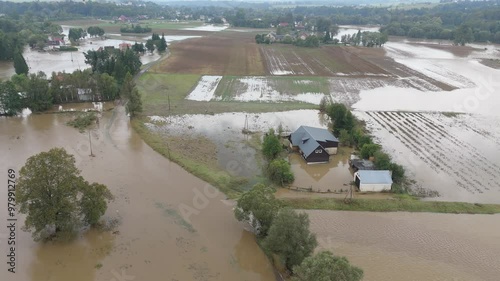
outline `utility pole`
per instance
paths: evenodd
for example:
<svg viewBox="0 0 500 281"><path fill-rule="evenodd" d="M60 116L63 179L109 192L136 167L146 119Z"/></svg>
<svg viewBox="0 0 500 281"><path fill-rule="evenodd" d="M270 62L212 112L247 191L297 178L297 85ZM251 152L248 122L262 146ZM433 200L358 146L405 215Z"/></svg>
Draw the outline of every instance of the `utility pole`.
<svg viewBox="0 0 500 281"><path fill-rule="evenodd" d="M90 156L93 157L96 155L93 155L92 148L91 137L90 128L88 131L89 140L90 150Z"/></svg>

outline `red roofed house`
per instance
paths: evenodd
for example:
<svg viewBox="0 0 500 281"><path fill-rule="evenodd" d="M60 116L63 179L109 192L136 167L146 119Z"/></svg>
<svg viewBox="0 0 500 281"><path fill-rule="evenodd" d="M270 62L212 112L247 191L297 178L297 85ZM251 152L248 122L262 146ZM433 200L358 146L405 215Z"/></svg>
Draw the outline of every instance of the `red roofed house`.
<svg viewBox="0 0 500 281"><path fill-rule="evenodd" d="M129 43L124 43L126 42L119 44L119 47L120 51L124 51L131 47L131 44Z"/></svg>

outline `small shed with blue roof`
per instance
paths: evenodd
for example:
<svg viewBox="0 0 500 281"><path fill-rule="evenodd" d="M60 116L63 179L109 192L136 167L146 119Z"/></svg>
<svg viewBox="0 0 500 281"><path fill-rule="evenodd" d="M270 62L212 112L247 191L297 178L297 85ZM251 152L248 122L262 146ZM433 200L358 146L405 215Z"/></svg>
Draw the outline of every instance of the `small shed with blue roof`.
<svg viewBox="0 0 500 281"><path fill-rule="evenodd" d="M306 126L301 126L289 136L290 146L296 150L297 148L307 163L328 163L330 155L336 154L339 142L337 138L327 129L318 128Z"/></svg>

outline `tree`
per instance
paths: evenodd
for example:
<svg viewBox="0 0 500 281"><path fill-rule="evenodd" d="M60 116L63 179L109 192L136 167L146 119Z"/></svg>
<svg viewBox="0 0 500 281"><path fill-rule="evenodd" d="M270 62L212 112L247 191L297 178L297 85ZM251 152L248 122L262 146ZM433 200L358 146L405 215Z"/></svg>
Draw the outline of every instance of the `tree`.
<svg viewBox="0 0 500 281"><path fill-rule="evenodd" d="M15 53L14 58L14 66L16 74L23 74L27 75L29 71L29 68L22 54L19 51Z"/></svg>
<svg viewBox="0 0 500 281"><path fill-rule="evenodd" d="M390 156L382 151L378 150L374 155L374 165L377 169L382 170L389 170L391 167L391 161Z"/></svg>
<svg viewBox="0 0 500 281"><path fill-rule="evenodd" d="M142 105L141 96L137 89L134 87L128 101L126 109L132 119L134 117L138 114L136 113L142 112Z"/></svg>
<svg viewBox="0 0 500 281"><path fill-rule="evenodd" d="M365 144L361 147L360 154L363 159L367 159L373 156L380 150L380 146L378 144L368 143L366 144Z"/></svg>
<svg viewBox="0 0 500 281"><path fill-rule="evenodd" d="M307 213L296 213L293 209L285 208L280 210L274 219L267 236L263 242L264 249L279 256L284 262L286 267L291 270L294 267L301 264L303 260L311 254L317 245L316 236L309 231L309 219Z"/></svg>
<svg viewBox="0 0 500 281"><path fill-rule="evenodd" d="M23 102L20 96L16 90L13 81L7 81L5 82L0 82L0 109L3 110L5 115L11 116L15 115L22 111L23 106Z"/></svg>
<svg viewBox="0 0 500 281"><path fill-rule="evenodd" d="M160 40L159 41L157 48L158 48L158 52L161 53L165 52L167 47L167 44L163 33L162 32L162 36Z"/></svg>
<svg viewBox="0 0 500 281"><path fill-rule="evenodd" d="M282 146L279 139L279 136L276 135L274 129L270 128L268 132L264 138L262 151L265 157L268 161L272 161L278 157L282 150Z"/></svg>
<svg viewBox="0 0 500 281"><path fill-rule="evenodd" d="M362 269L352 265L349 262L345 257L334 256L330 251L322 251L315 255L305 258L302 263L294 268L294 276L291 281L308 281L312 280L323 281L358 281L362 280L364 274Z"/></svg>
<svg viewBox="0 0 500 281"><path fill-rule="evenodd" d="M244 193L237 201L237 206L234 210L236 218L240 221L248 221L256 231L259 236L263 237L267 236L268 231L271 226L273 220L279 209L279 205L274 196L274 190L271 188L262 184L256 184L251 190Z"/></svg>
<svg viewBox="0 0 500 281"><path fill-rule="evenodd" d="M120 97L128 99L131 95L133 90L135 87L135 83L131 74L129 73L127 73L122 84L122 86L120 90Z"/></svg>
<svg viewBox="0 0 500 281"><path fill-rule="evenodd" d="M459 45L463 46L467 43L474 41L474 36L472 30L468 25L462 24L461 26L455 29L454 34L454 44Z"/></svg>
<svg viewBox="0 0 500 281"><path fill-rule="evenodd" d="M30 108L34 112L40 112L46 110L52 106L52 98L51 94L49 90L49 84L46 76L44 72L40 72L36 74L30 74L24 87L25 87L22 91L26 93L26 106ZM23 75L17 75L20 76L25 76Z"/></svg>
<svg viewBox="0 0 500 281"><path fill-rule="evenodd" d="M111 76L106 73L101 74L101 75L97 74L97 87L103 98L107 100L111 100L115 99L118 95L118 91L119 91L117 83L115 79Z"/></svg>
<svg viewBox="0 0 500 281"><path fill-rule="evenodd" d="M340 134L339 139L340 143L345 146L351 146L353 141L353 137L352 136L346 129L342 129L341 131L340 129Z"/></svg>
<svg viewBox="0 0 500 281"><path fill-rule="evenodd" d="M284 186L293 183L294 179L294 175L291 169L290 165L286 160L282 159L276 159L271 161L268 167L267 172L270 180L276 184L282 186Z"/></svg>
<svg viewBox="0 0 500 281"><path fill-rule="evenodd" d="M70 28L69 30L68 37L72 42L77 41L82 38L83 38L87 36L87 33L81 28Z"/></svg>
<svg viewBox="0 0 500 281"><path fill-rule="evenodd" d="M146 42L145 46L147 50L151 53L153 53L153 52L155 48L154 41L152 39L148 39Z"/></svg>
<svg viewBox="0 0 500 281"><path fill-rule="evenodd" d="M28 158L26 164L21 168L16 191L16 197L21 213L26 214L25 229L31 232L35 241L47 239L52 237L59 238L67 237L82 225L95 225L104 213L107 207L106 200L112 200L111 194L105 186L95 183L90 184L80 176L80 172L75 165L75 158L62 148L54 148L47 152L43 152Z"/></svg>

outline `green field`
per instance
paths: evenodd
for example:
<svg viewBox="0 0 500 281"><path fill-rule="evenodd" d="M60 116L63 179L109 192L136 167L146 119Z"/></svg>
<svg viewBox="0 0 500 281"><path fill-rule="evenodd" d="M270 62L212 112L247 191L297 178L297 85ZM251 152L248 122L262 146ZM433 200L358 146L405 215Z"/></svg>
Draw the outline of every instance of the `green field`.
<svg viewBox="0 0 500 281"><path fill-rule="evenodd" d="M259 102L215 101L210 102L186 100L185 98L197 84L201 76L194 74L168 74L152 73L148 72L141 76L136 83L143 99L144 107L144 115L167 115L190 114L213 114L227 112L262 112L283 111L301 109L318 109L317 105L310 104L299 102L285 102L281 103ZM313 78L319 81L322 78ZM170 111L169 108L169 98L170 100ZM283 77L286 79L292 79Z"/></svg>

